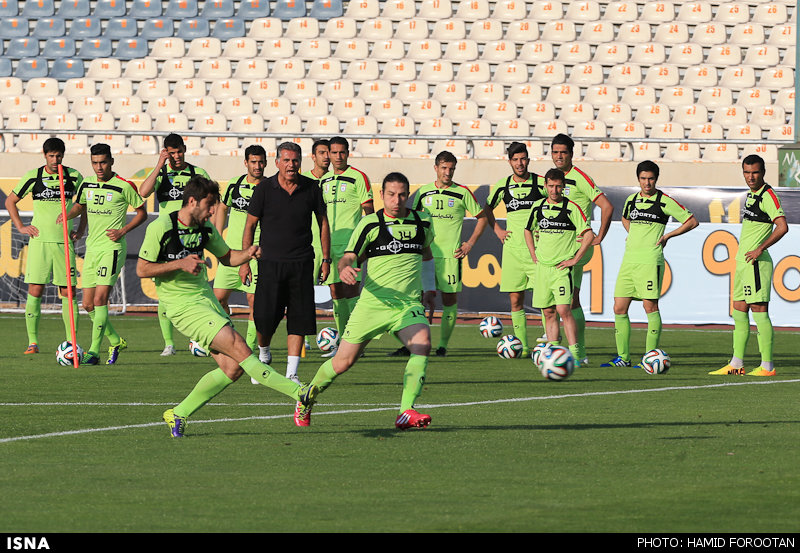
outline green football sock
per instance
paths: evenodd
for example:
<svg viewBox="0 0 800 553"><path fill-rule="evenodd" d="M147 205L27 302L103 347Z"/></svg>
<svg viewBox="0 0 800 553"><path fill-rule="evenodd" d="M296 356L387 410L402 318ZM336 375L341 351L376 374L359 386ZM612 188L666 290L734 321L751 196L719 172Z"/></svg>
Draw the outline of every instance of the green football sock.
<svg viewBox="0 0 800 553"><path fill-rule="evenodd" d="M89 352L98 355L105 332L108 319L108 307L104 306L96 305L93 311L89 313L92 323L92 338Z"/></svg>
<svg viewBox="0 0 800 553"><path fill-rule="evenodd" d="M170 345L174 347L173 326L166 313L166 309L159 303L158 308L158 318L162 336L166 346Z"/></svg>
<svg viewBox="0 0 800 553"><path fill-rule="evenodd" d="M734 325L733 338L733 358L744 359L746 348L749 339L750 331L750 324L748 312L741 311L734 309L733 312Z"/></svg>
<svg viewBox="0 0 800 553"><path fill-rule="evenodd" d="M629 317L626 313L621 315L615 314L615 338L618 355L625 361L630 361L630 345L631 325Z"/></svg>
<svg viewBox="0 0 800 553"><path fill-rule="evenodd" d="M456 304L449 306L443 306L441 325L441 333L439 343L439 347L447 348L447 346L451 337L457 321L458 308Z"/></svg>
<svg viewBox="0 0 800 553"><path fill-rule="evenodd" d="M269 366L259 361L257 355L251 355L240 363L241 368L252 378L256 380L261 384L286 395L295 400L299 400L299 392L300 386L277 372Z"/></svg>
<svg viewBox="0 0 800 553"><path fill-rule="evenodd" d="M578 307L571 310L574 319L576 324L578 354L577 361L586 358L585 341L585 332L586 324L585 315L582 307Z"/></svg>
<svg viewBox="0 0 800 553"><path fill-rule="evenodd" d="M111 346L118 346L121 342L121 338L115 329L109 316L106 323L105 328L104 335L109 341ZM105 306L107 310L109 306Z"/></svg>
<svg viewBox="0 0 800 553"><path fill-rule="evenodd" d="M647 326L646 349L646 353L654 349L658 348L660 341L660 337L662 330L662 320L659 311L655 311L647 314Z"/></svg>
<svg viewBox="0 0 800 553"><path fill-rule="evenodd" d="M514 330L514 335L518 337L522 343L523 350L528 350L527 329L527 318L524 310L512 311L511 314L512 325Z"/></svg>
<svg viewBox="0 0 800 553"><path fill-rule="evenodd" d="M348 299L332 299L333 307L333 316L336 327L341 337L343 333L350 315L350 303Z"/></svg>
<svg viewBox="0 0 800 553"><path fill-rule="evenodd" d="M768 312L753 312L753 316L758 332L757 336L762 363L772 363L772 353L774 332L770 317Z"/></svg>
<svg viewBox="0 0 800 553"><path fill-rule="evenodd" d="M216 368L203 376L198 382L190 393L179 405L174 408L174 413L181 417L187 417L193 414L226 388L234 382L219 368Z"/></svg>
<svg viewBox="0 0 800 553"><path fill-rule="evenodd" d="M69 309L70 302L68 298L62 298L62 319L64 324L66 339L67 341L71 341L71 336L72 334L71 329ZM79 321L79 313L78 302L76 298L73 298L72 302L72 306L74 318L75 334L78 335Z"/></svg>
<svg viewBox="0 0 800 553"><path fill-rule="evenodd" d="M320 366L317 372L311 381L311 384L315 385L319 390L321 392L328 388L339 375L334 371L332 360L328 359Z"/></svg>
<svg viewBox="0 0 800 553"><path fill-rule="evenodd" d="M428 362L428 356L411 354L409 360L406 365L403 381L403 390L401 398L400 413L413 408L415 403L421 392L425 381L426 369Z"/></svg>
<svg viewBox="0 0 800 553"><path fill-rule="evenodd" d="M246 342L248 346L253 352L257 352L257 331L255 323L252 319L248 321L246 336Z"/></svg>
<svg viewBox="0 0 800 553"><path fill-rule="evenodd" d="M38 343L38 333L39 323L41 316L41 297L35 297L29 294L27 296L25 314L26 326L29 344Z"/></svg>
<svg viewBox="0 0 800 553"><path fill-rule="evenodd" d="M577 343L569 346L568 348L572 355L575 360L575 366L578 366L578 363L581 358L579 356L579 347Z"/></svg>

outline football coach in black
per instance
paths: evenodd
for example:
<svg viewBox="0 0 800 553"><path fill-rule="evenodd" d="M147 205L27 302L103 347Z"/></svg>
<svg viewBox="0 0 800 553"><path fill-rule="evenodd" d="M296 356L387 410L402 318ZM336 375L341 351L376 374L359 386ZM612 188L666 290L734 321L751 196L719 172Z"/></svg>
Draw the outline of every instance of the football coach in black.
<svg viewBox="0 0 800 553"><path fill-rule="evenodd" d="M284 142L278 146L276 159L277 173L261 181L254 190L250 202L243 235L243 248L253 244L256 226L260 224L260 238L261 256L259 260L253 314L261 345L269 345L276 329L285 314L287 321L287 377L298 382L297 370L305 336L316 334L316 306L314 298L314 284L326 279L330 270L330 230L322 193L316 181L300 174L302 152L298 143ZM323 259L319 275L314 275L314 251L312 245L312 224L319 224ZM242 282L251 277L249 266L245 264L239 269Z"/></svg>

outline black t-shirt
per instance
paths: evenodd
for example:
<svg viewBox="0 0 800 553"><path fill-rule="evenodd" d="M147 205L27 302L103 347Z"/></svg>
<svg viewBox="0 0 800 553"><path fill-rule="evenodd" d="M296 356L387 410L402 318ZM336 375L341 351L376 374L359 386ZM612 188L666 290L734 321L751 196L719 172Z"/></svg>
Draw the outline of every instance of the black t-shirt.
<svg viewBox="0 0 800 553"><path fill-rule="evenodd" d="M278 184L277 174L264 179L257 185L250 200L248 213L260 219L260 245L262 249L262 260L279 261L300 261L314 258L314 251L312 245L312 225L318 224L315 215L324 216L326 209L321 190L316 180L300 175L297 187L291 195Z"/></svg>

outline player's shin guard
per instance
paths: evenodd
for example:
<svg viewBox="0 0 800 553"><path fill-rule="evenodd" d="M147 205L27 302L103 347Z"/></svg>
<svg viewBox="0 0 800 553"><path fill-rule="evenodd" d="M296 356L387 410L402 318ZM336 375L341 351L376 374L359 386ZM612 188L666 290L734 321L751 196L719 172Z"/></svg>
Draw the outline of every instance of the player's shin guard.
<svg viewBox="0 0 800 553"><path fill-rule="evenodd" d="M165 344L174 346L173 329L172 323L167 316L165 307L164 309L160 303L158 305L158 318L161 331Z"/></svg>
<svg viewBox="0 0 800 553"><path fill-rule="evenodd" d="M190 393L179 405L174 408L174 413L181 417L188 417L198 410L226 388L234 382L219 368L217 368L204 375L198 382Z"/></svg>
<svg viewBox="0 0 800 553"><path fill-rule="evenodd" d="M38 343L38 333L39 323L41 316L41 297L35 297L29 294L28 294L26 302L25 315L26 327L28 338L28 343L31 344Z"/></svg>
<svg viewBox="0 0 800 553"><path fill-rule="evenodd" d="M411 354L405 369L403 381L403 390L401 400L400 413L413 408L416 400L421 393L424 384L428 360L427 356Z"/></svg>
<svg viewBox="0 0 800 553"><path fill-rule="evenodd" d="M286 395L295 400L299 400L299 392L300 386L296 383L286 378L275 371L269 366L260 362L257 356L253 354L240 363L241 368L252 378L256 380L261 384Z"/></svg>
<svg viewBox="0 0 800 553"><path fill-rule="evenodd" d="M579 361L586 357L585 342L585 332L586 324L585 315L582 307L578 307L571 310L574 319L576 324L578 355L579 356L575 358Z"/></svg>
<svg viewBox="0 0 800 553"><path fill-rule="evenodd" d="M631 325L629 317L627 314L615 315L615 338L617 350L617 353L623 360L628 361L630 360L630 343Z"/></svg>
<svg viewBox="0 0 800 553"><path fill-rule="evenodd" d="M68 298L62 298L62 318L64 325L66 338L67 342L72 340L72 335L69 308L70 302ZM72 301L72 306L74 317L75 332L77 337L77 335L79 324L79 320L78 313L79 315L78 300L74 297Z"/></svg>
<svg viewBox="0 0 800 553"><path fill-rule="evenodd" d="M441 332L439 344L439 347L447 348L450 337L451 337L457 321L458 308L456 304L449 306L443 306L441 325Z"/></svg>
<svg viewBox="0 0 800 553"><path fill-rule="evenodd" d="M332 360L328 359L320 366L317 372L311 381L311 384L317 387L320 393L326 389L331 385L338 375L334 370Z"/></svg>
<svg viewBox="0 0 800 553"><path fill-rule="evenodd" d="M527 318L524 310L512 311L511 316L512 323L514 330L514 335L521 339L523 350L528 350L527 329Z"/></svg>
<svg viewBox="0 0 800 553"><path fill-rule="evenodd" d="M774 333L773 327L768 312L753 312L753 316L758 332L757 338L763 367L765 363L772 363L772 353Z"/></svg>
<svg viewBox="0 0 800 553"><path fill-rule="evenodd" d="M660 341L660 337L662 330L662 321L659 310L651 313L647 313L647 326L646 349L646 353L654 349L658 348Z"/></svg>
<svg viewBox="0 0 800 553"><path fill-rule="evenodd" d="M743 360L750 334L750 324L748 312L734 309L732 315L734 320L733 343L733 357L738 360Z"/></svg>

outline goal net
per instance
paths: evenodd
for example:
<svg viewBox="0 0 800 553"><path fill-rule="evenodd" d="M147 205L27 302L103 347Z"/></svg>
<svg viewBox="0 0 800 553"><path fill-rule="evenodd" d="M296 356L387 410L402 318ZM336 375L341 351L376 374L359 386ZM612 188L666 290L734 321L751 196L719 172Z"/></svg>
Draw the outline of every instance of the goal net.
<svg viewBox="0 0 800 553"><path fill-rule="evenodd" d="M0 210L0 312L24 312L27 296L27 285L24 281L28 247L28 237L21 234L15 227L6 210ZM124 314L127 307L125 288L125 271L123 270L109 297L109 314ZM45 287L41 308L43 313L60 313L62 308L61 299L57 287L49 283ZM85 250L85 236L75 244L76 260L76 267L80 276ZM32 212L19 212L24 224L29 224L32 218ZM80 277L77 288L72 294L81 302Z"/></svg>

